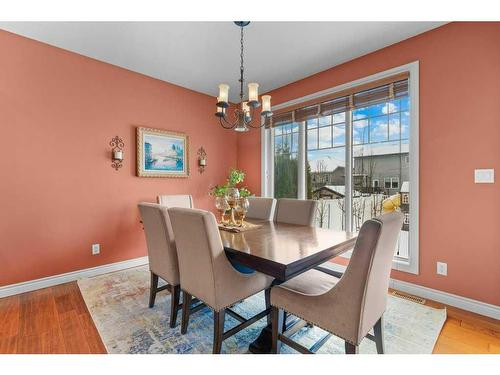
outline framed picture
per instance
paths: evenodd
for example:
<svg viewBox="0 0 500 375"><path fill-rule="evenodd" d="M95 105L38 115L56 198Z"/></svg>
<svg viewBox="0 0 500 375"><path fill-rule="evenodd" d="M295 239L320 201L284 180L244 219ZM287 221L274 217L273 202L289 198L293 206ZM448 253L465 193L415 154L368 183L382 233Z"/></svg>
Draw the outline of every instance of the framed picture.
<svg viewBox="0 0 500 375"><path fill-rule="evenodd" d="M137 175L141 177L169 177L180 178L189 176L189 140L187 134L165 131L167 130L137 127Z"/></svg>

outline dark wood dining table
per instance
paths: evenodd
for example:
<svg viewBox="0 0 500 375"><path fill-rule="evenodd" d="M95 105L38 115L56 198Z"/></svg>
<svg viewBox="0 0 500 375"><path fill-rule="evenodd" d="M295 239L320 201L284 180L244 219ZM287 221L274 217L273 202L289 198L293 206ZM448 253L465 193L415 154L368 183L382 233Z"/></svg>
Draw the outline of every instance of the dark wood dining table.
<svg viewBox="0 0 500 375"><path fill-rule="evenodd" d="M277 285L313 268L317 269L323 263L352 249L357 237L357 233L353 233L321 228L274 222L247 220L253 224L258 224L258 228L238 233L229 232L221 229L220 232L226 255L232 261L273 277L274 279L273 285ZM269 324L261 333L258 339L251 344L249 350L254 353L266 353L270 351L271 343L271 328ZM327 272L329 269L321 269Z"/></svg>

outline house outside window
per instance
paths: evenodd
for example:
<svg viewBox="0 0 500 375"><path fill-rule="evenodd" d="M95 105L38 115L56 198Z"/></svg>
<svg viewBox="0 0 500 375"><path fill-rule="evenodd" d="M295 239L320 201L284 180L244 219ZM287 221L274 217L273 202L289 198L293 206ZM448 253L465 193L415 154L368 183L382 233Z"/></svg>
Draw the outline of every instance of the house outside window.
<svg viewBox="0 0 500 375"><path fill-rule="evenodd" d="M289 113L285 111L274 115L272 125L263 130L264 176L273 176L263 178L263 193L276 198L289 197L303 199L322 199L317 214L317 226L341 230L359 230L364 221L383 213L382 202L392 196L401 193L402 186L418 186L418 101L418 62L391 71L399 71L394 81L384 77L384 85L366 89L373 82L379 82L379 75L360 80L365 91L356 92L356 81L338 90L344 94L352 84L352 93L347 97L335 97L328 101L302 108L294 100L294 109ZM418 191L413 190L396 209L405 213L405 230L401 231L395 256L395 262L400 270L418 273ZM268 159L269 150L273 150L274 160ZM384 72L381 76L392 74Z"/></svg>

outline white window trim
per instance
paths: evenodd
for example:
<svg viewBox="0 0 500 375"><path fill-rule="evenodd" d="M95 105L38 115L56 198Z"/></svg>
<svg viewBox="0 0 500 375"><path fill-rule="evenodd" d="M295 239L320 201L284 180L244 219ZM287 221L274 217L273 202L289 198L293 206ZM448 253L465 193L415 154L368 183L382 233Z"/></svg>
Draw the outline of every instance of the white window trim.
<svg viewBox="0 0 500 375"><path fill-rule="evenodd" d="M400 73L409 72L410 119L411 122L409 152L411 156L409 168L411 185L410 202L411 211L410 220L410 232L408 260L394 258L392 269L415 274L419 274L419 158L419 62L415 61L410 63L381 72L344 84L283 103L272 107L275 110L297 104L341 91ZM262 196L273 197L273 183L273 159L272 130L267 130L263 127L261 131L261 188ZM342 255L348 259L351 253L350 251Z"/></svg>

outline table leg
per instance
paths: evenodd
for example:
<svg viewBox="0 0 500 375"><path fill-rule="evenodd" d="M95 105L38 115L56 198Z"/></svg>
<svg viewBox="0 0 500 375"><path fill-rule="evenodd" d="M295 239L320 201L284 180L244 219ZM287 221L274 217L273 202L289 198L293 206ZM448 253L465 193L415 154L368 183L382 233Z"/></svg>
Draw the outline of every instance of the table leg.
<svg viewBox="0 0 500 375"><path fill-rule="evenodd" d="M252 342L249 346L249 351L254 354L267 354L271 353L272 341L272 323L271 319L268 319L268 323L266 327L263 328L257 339ZM286 315L288 318L286 321L286 328L284 329L289 329L300 320L287 314ZM271 285L271 287L277 285L281 284L282 282L275 279ZM268 292L266 290L267 295L266 296L266 305L269 301L268 300L270 297L270 287ZM271 306L269 306L265 306L267 308Z"/></svg>
<svg viewBox="0 0 500 375"><path fill-rule="evenodd" d="M264 327L257 339L252 342L249 346L249 351L254 354L267 354L271 353L272 339L272 323L270 323L265 327ZM285 331L293 328L297 323L301 322L301 319L291 315L287 314L287 318L285 327Z"/></svg>

